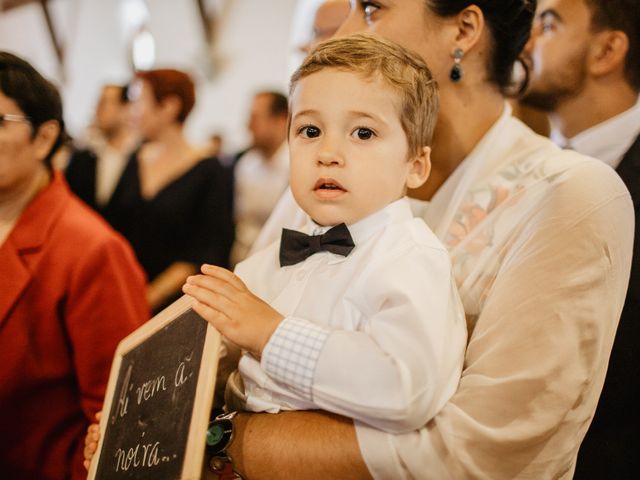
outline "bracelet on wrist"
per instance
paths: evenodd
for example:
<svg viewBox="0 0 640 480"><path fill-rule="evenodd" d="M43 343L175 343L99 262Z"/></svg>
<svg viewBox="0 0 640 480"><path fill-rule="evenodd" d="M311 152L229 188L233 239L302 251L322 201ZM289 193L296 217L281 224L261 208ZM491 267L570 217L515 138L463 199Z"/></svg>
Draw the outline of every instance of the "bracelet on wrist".
<svg viewBox="0 0 640 480"><path fill-rule="evenodd" d="M206 446L207 463L209 470L216 474L219 480L242 480L243 478L234 468L233 461L227 452L228 447L230 446L234 438L234 430L233 419L238 412L223 413L217 416L210 423L207 431Z"/></svg>

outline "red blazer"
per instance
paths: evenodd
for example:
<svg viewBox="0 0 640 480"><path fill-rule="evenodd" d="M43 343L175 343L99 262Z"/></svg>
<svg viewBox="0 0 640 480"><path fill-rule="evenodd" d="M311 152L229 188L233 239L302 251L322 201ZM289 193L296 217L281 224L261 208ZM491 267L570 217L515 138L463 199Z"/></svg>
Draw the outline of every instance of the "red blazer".
<svg viewBox="0 0 640 480"><path fill-rule="evenodd" d="M115 348L121 339L149 318L145 295L145 278L128 244L100 218L71 194L60 174L56 174L51 184L37 195L23 212L6 241L0 247L0 477L15 479L74 479L87 478L81 460L86 428L101 408Z"/></svg>

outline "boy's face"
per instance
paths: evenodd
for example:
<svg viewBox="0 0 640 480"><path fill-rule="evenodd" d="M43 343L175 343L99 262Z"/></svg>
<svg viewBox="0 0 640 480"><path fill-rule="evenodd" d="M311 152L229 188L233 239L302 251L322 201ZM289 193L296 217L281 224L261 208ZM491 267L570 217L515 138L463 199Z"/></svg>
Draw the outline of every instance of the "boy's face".
<svg viewBox="0 0 640 480"><path fill-rule="evenodd" d="M291 97L291 125L289 133L291 189L297 202L313 220L322 225L353 224L403 196L407 187L416 188L427 179L429 168L429 149L425 148L421 155L409 158L408 143L399 118L398 94L380 79L366 79L355 73L326 68L299 81Z"/></svg>

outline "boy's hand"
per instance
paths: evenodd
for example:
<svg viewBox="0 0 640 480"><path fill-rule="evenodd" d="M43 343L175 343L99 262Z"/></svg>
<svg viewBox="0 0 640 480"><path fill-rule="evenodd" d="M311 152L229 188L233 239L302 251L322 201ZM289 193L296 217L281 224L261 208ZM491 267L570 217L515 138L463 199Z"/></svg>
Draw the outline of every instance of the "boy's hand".
<svg viewBox="0 0 640 480"><path fill-rule="evenodd" d="M191 296L196 300L193 309L232 342L260 358L264 347L273 333L284 317L265 302L250 292L240 278L226 269L210 265L202 265L201 270L203 275L189 276L183 288L183 292Z"/></svg>
<svg viewBox="0 0 640 480"><path fill-rule="evenodd" d="M97 423L92 424L88 427L86 436L85 436L84 459L84 466L88 471L90 468L91 462L94 455L96 451L100 436L99 422L101 417L101 411L96 414L96 419Z"/></svg>

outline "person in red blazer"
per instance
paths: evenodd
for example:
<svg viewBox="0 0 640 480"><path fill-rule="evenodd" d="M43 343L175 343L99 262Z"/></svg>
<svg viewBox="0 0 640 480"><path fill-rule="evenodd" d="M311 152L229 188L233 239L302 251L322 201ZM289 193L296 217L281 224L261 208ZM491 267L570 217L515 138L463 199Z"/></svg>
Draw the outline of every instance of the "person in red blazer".
<svg viewBox="0 0 640 480"><path fill-rule="evenodd" d="M118 342L148 318L144 275L127 243L100 218L71 194L62 176L51 169L50 159L65 137L61 103L57 90L24 60L0 51L0 474L1 478L53 480L87 478L82 462L84 432L102 404L114 352Z"/></svg>

